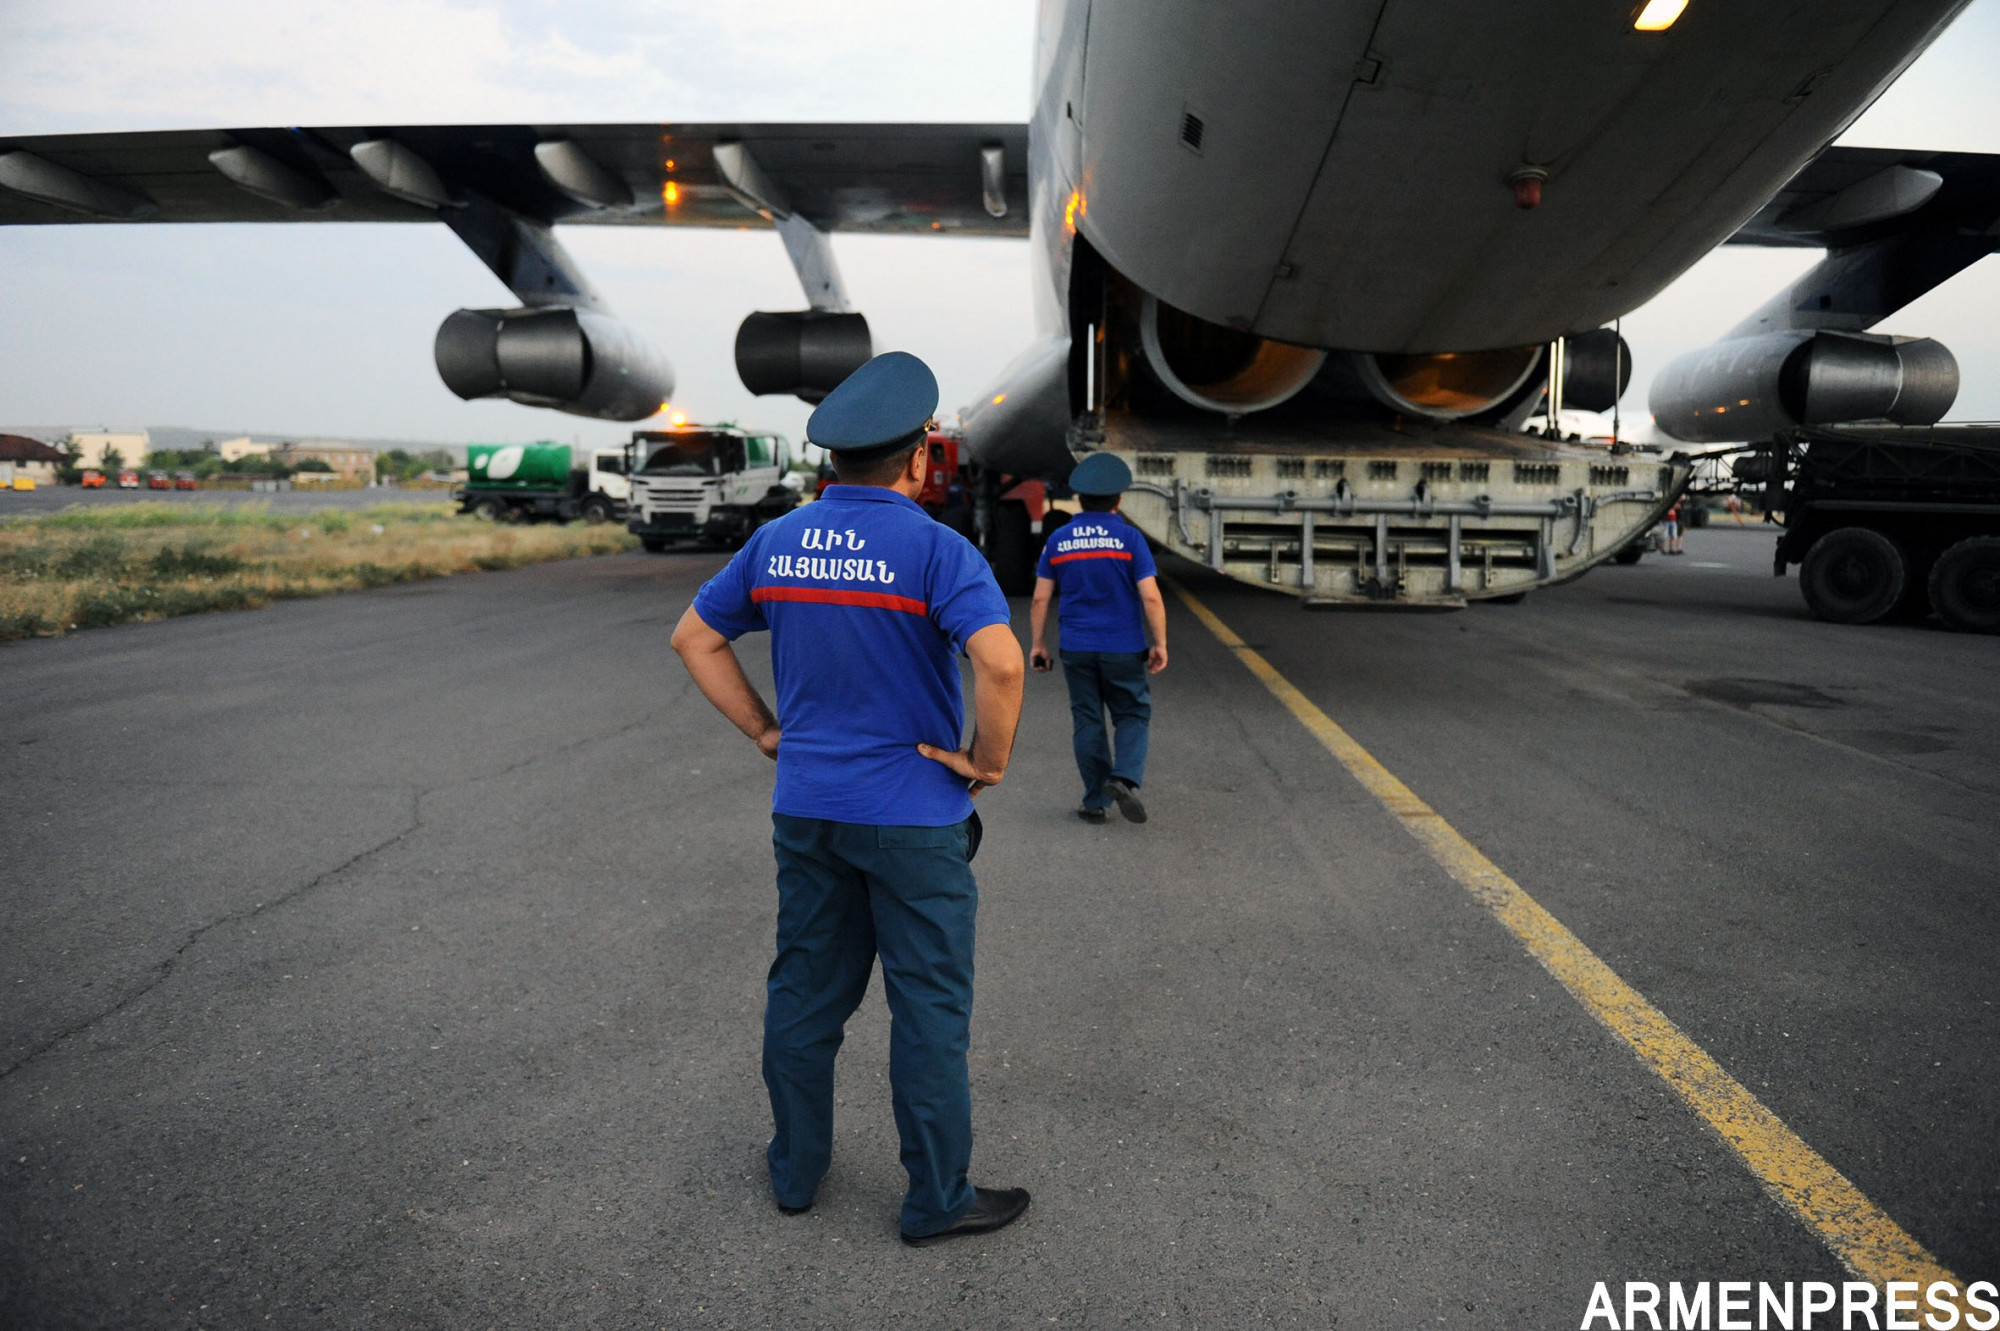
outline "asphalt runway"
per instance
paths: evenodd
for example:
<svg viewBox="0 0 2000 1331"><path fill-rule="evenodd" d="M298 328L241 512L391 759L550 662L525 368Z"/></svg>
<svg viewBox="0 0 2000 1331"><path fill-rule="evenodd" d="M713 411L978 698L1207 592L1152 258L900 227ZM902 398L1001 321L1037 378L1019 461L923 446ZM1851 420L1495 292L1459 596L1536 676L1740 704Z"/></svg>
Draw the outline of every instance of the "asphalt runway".
<svg viewBox="0 0 2000 1331"><path fill-rule="evenodd" d="M1157 680L1147 826L1080 824L1061 676L1035 676L1008 781L987 795L974 1045L975 1181L1033 1189L1029 1216L1005 1233L913 1251L895 1237L900 1190L879 986L848 1033L834 1169L810 1214L779 1215L764 1181L758 1014L773 925L767 763L700 700L666 646L670 627L720 554L621 555L4 645L5 932L0 934L0 1326L23 1327L1225 1326L1574 1328L1595 1282L1843 1279L1822 1241L1768 1196L1723 1141L1542 969L1180 604L1170 598L1173 667ZM1516 605L1433 615L1318 614L1177 565L1190 590L1962 1279L1993 1278L2000 1253L2000 913L2000 642L1921 626L1845 629L1807 619L1794 582L1770 577L1768 530L1692 532L1686 557L1604 569Z"/></svg>

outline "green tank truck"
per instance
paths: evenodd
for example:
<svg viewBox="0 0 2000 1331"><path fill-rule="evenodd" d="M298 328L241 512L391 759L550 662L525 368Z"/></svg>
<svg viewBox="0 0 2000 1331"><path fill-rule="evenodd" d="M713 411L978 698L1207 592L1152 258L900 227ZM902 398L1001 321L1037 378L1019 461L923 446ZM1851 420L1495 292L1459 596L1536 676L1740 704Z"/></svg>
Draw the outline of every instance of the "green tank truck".
<svg viewBox="0 0 2000 1331"><path fill-rule="evenodd" d="M468 447L467 483L455 493L461 512L488 519L520 522L548 519L564 521L580 518L595 524L624 517L628 496L625 455L623 449L586 449L545 442L533 444L473 444Z"/></svg>

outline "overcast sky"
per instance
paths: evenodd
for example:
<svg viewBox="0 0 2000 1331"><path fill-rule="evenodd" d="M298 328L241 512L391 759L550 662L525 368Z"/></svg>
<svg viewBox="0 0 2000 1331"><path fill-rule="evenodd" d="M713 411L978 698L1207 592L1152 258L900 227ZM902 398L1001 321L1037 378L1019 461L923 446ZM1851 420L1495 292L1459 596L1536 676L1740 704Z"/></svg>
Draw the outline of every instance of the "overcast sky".
<svg viewBox="0 0 2000 1331"><path fill-rule="evenodd" d="M952 0L616 0L588 5L486 0L0 0L0 134L259 124L679 120L1024 120L1028 111L1032 3ZM512 302L505 290L443 226L77 226L0 228L0 421L22 424L188 425L283 434L466 440L622 439L629 427L451 396L431 366L431 337L451 309ZM617 310L660 342L677 367L678 410L803 435L804 405L743 392L730 360L735 328L746 312L803 304L775 233L570 228L563 237ZM1031 335L1026 243L996 240L842 237L834 242L856 305L868 314L878 347L915 350L938 369L947 410L965 403ZM2000 0L1977 0L1955 26L1844 138L1843 143L2000 152ZM1728 250L1715 253L1624 324L1636 366L1627 419L1645 420L1645 385L1666 359L1717 336L1817 258L1812 252ZM1884 324L1882 331L1937 337L1958 355L1965 379L1953 418L2000 419L2000 264L1989 258Z"/></svg>

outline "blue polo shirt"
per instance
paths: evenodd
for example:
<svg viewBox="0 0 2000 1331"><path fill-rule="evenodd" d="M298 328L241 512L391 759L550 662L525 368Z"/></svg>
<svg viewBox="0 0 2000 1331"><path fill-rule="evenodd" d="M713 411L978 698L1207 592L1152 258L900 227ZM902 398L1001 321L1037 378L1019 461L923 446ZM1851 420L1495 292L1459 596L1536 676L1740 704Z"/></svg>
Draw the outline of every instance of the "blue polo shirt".
<svg viewBox="0 0 2000 1331"><path fill-rule="evenodd" d="M1037 574L1056 583L1060 631L1059 646L1061 650L1143 654L1148 648L1137 582L1156 575L1155 562L1141 532L1117 514L1083 512L1055 531L1044 547Z"/></svg>
<svg viewBox="0 0 2000 1331"><path fill-rule="evenodd" d="M990 625L1010 623L1009 607L983 557L971 543L898 492L878 487L831 485L821 497L758 529L726 568L702 587L692 603L702 622L729 639L768 628L781 731L772 809L781 814L861 824L947 826L968 818L973 806L963 778L915 749L920 742L949 750L960 746L964 723L958 659L971 635Z"/></svg>

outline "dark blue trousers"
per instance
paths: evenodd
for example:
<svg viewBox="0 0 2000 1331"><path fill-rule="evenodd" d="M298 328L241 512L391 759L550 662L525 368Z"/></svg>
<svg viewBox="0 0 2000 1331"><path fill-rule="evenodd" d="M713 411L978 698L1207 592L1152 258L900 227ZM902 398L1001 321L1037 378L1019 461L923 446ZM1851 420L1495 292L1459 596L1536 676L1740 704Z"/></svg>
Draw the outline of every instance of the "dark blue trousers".
<svg viewBox="0 0 2000 1331"><path fill-rule="evenodd" d="M1142 786L1149 739L1150 692L1145 653L1059 652L1068 686L1073 723L1073 751L1084 786L1083 806L1102 809L1111 803L1103 790L1105 780L1115 775L1138 787ZM1105 713L1110 712L1116 755L1107 744Z"/></svg>
<svg viewBox="0 0 2000 1331"><path fill-rule="evenodd" d="M890 1068L894 1110L909 1184L901 1213L901 1230L919 1236L949 1228L970 1208L976 1195L967 1178L972 1143L967 1055L972 995L977 890L968 861L969 823L938 827L864 825L773 814L779 900L775 958L768 975L763 1068L776 1127L767 1153L774 1196L784 1206L802 1206L812 1199L831 1162L835 1061L848 1019L860 1004L879 955L892 1022Z"/></svg>

